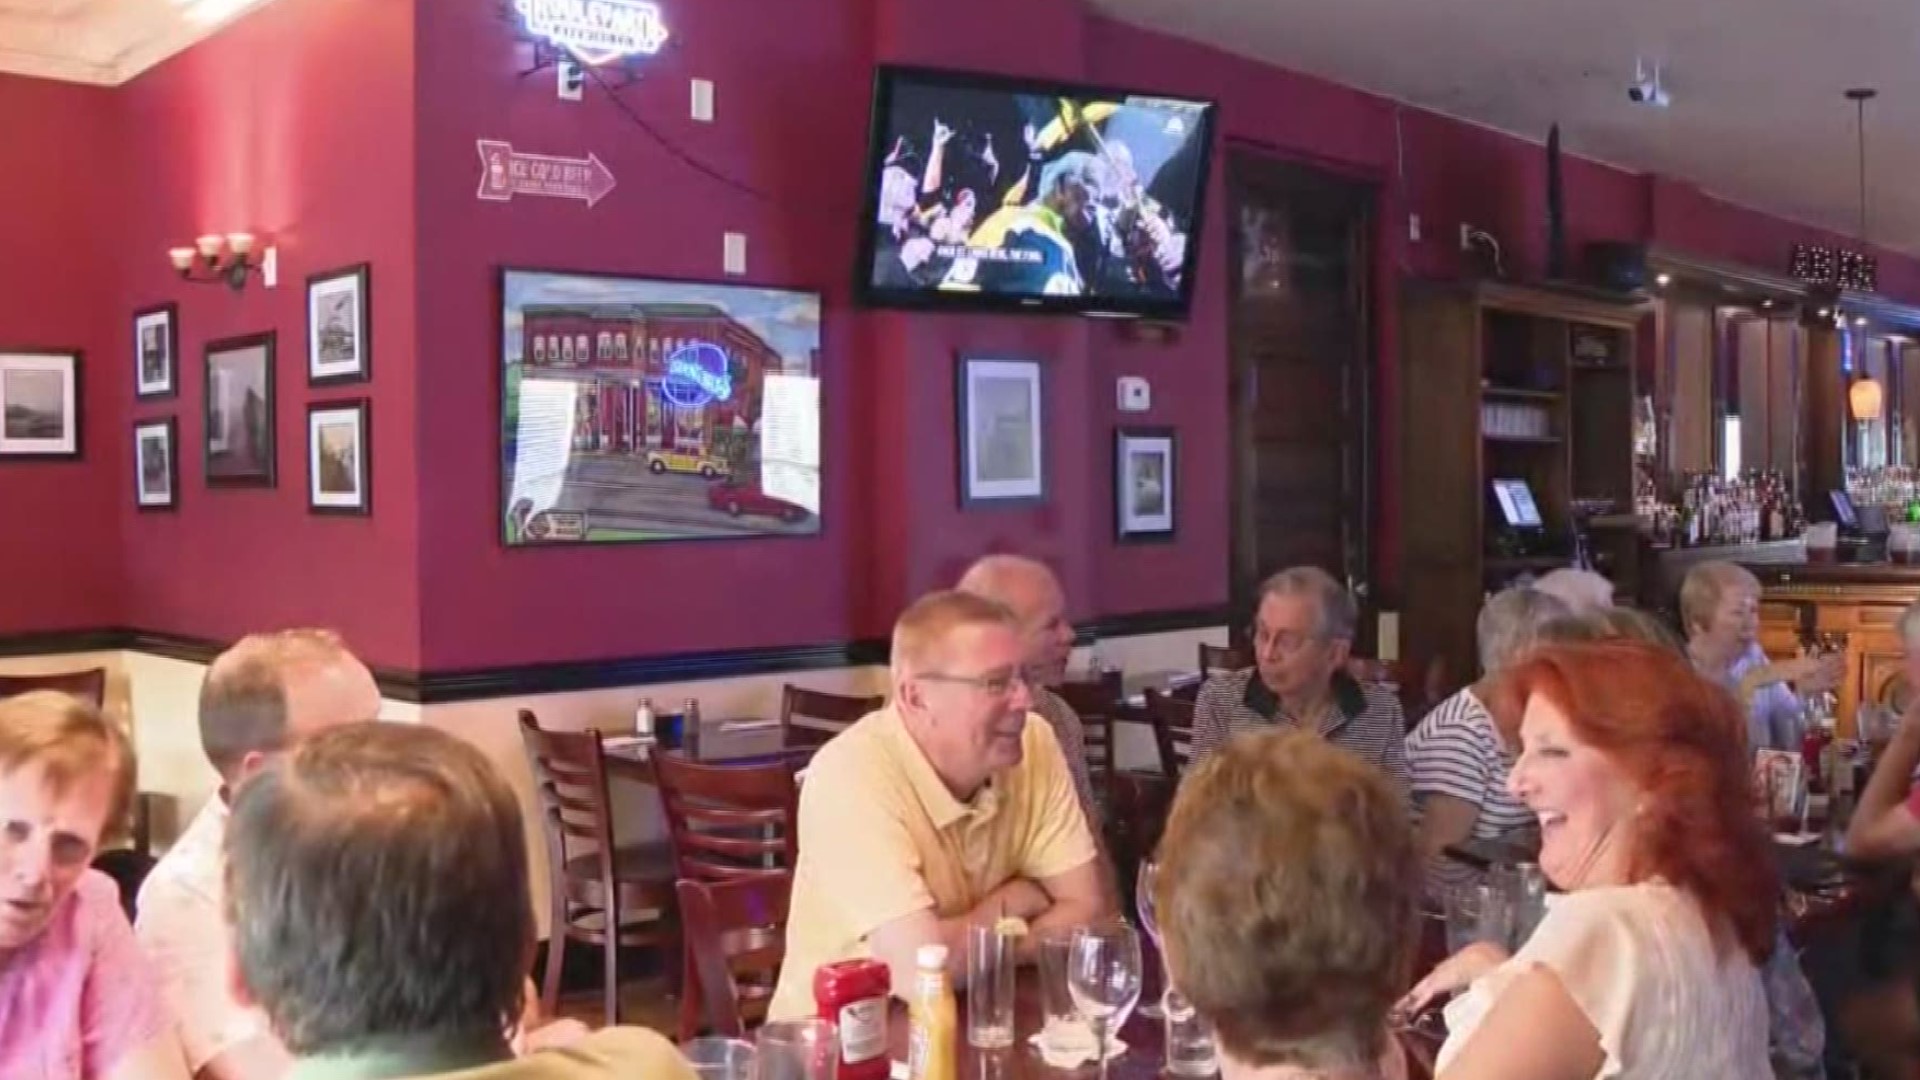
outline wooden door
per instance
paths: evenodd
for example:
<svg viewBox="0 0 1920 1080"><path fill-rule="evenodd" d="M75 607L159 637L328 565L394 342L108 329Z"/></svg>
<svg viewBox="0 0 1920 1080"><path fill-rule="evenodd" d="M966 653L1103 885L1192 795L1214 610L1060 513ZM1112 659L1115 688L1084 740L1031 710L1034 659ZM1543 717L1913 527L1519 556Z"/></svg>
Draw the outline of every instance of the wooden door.
<svg viewBox="0 0 1920 1080"><path fill-rule="evenodd" d="M1230 262L1230 405L1233 453L1231 574L1236 641L1251 615L1253 595L1263 577L1290 565L1316 564L1352 586L1366 608L1368 604L1372 484L1369 358L1372 352L1367 286L1374 189L1367 185L1242 150L1228 155ZM1358 650L1371 650L1371 620L1364 618Z"/></svg>

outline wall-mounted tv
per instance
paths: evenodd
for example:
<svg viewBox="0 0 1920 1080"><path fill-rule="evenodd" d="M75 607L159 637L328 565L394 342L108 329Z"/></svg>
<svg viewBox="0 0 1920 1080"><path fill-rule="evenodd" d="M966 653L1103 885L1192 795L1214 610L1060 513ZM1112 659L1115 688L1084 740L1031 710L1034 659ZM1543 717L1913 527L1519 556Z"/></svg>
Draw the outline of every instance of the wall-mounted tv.
<svg viewBox="0 0 1920 1080"><path fill-rule="evenodd" d="M877 71L856 287L864 302L878 306L991 309L1183 318L1188 310L1196 271L1201 221L1216 107L1207 101L885 65Z"/></svg>

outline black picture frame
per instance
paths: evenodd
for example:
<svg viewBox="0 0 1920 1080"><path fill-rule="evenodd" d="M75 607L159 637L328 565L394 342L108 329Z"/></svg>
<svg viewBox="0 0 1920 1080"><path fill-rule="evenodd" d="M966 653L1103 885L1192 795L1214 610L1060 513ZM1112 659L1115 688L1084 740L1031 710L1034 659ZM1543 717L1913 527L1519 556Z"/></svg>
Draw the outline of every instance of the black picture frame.
<svg viewBox="0 0 1920 1080"><path fill-rule="evenodd" d="M13 347L0 346L0 463L80 461L84 454L84 406L83 351L76 349ZM4 381L13 371L59 371L68 382L62 393L61 413L65 423L58 437L47 437L35 434L9 435L11 425L6 414L18 406L9 401Z"/></svg>
<svg viewBox="0 0 1920 1080"><path fill-rule="evenodd" d="M1119 544L1170 543L1176 538L1178 524L1177 431L1171 426L1120 426L1115 429L1113 465L1115 539ZM1132 472L1136 451L1152 454L1157 450L1161 459L1158 508L1149 511L1142 504L1141 479Z"/></svg>
<svg viewBox="0 0 1920 1080"><path fill-rule="evenodd" d="M137 401L158 401L177 397L179 388L179 321L177 303L167 302L136 310L133 314L135 397ZM164 378L157 383L149 383L146 377L146 344L144 340L146 324L159 322L161 330L160 340L165 353Z"/></svg>
<svg viewBox="0 0 1920 1080"><path fill-rule="evenodd" d="M307 449L307 508L310 513L323 515L371 516L373 467L371 437L370 398L309 402L305 438ZM324 414L353 415L355 456L351 466L357 483L349 501L327 502L330 493L321 491L321 452L316 425Z"/></svg>
<svg viewBox="0 0 1920 1080"><path fill-rule="evenodd" d="M969 509L1030 507L1045 504L1048 495L1047 472L1044 365L1038 359L980 354L960 354L955 361L955 450L959 505ZM1026 457L1031 475L998 479L983 475L982 459L992 449L976 446L976 379L1021 380L1029 386L1027 447L1012 447L1014 454ZM1011 456L1003 463L1013 464Z"/></svg>
<svg viewBox="0 0 1920 1080"><path fill-rule="evenodd" d="M306 357L307 383L310 387L333 386L370 381L373 355L370 263L361 262L308 276L306 284ZM354 367L348 370L322 371L321 352L321 336L327 332L316 325L316 304L322 291L338 291L344 282L354 299L355 306L352 333L356 350Z"/></svg>
<svg viewBox="0 0 1920 1080"><path fill-rule="evenodd" d="M209 488L273 488L277 486L277 446L276 395L277 332L271 331L222 339L208 343L203 352L203 405L202 442L204 479ZM216 359L256 349L262 350L262 402L257 430L247 432L259 453L252 469L217 471L216 456L227 454L232 432L225 422L225 407L239 407L244 413L245 403L228 400L216 402L216 395L227 393L216 378Z"/></svg>
<svg viewBox="0 0 1920 1080"><path fill-rule="evenodd" d="M132 425L135 460L134 481L135 508L142 513L171 512L178 509L180 490L178 423L174 416L136 420ZM145 436L156 431L162 434L166 449L166 496L164 500L150 502L146 489L146 467Z"/></svg>

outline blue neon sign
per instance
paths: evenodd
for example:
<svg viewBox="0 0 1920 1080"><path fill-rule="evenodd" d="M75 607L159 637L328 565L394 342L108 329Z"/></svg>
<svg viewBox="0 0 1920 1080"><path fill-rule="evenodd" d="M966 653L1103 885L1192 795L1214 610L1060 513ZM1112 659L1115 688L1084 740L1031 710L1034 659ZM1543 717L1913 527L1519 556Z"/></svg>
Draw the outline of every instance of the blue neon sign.
<svg viewBox="0 0 1920 1080"><path fill-rule="evenodd" d="M700 408L716 401L727 401L731 398L732 384L727 355L718 346L708 342L694 342L683 346L671 353L665 363L666 373L658 384L658 392L667 402L682 408Z"/></svg>

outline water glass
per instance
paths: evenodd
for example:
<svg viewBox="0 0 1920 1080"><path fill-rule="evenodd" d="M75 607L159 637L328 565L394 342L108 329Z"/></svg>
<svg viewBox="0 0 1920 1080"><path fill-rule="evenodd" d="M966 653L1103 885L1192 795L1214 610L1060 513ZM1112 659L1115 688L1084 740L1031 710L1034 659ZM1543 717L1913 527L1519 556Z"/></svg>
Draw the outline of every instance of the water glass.
<svg viewBox="0 0 1920 1080"><path fill-rule="evenodd" d="M767 1023L760 1028L757 1036L759 1080L835 1080L840 1053L837 1031L834 1023L821 1019L802 1019Z"/></svg>
<svg viewBox="0 0 1920 1080"><path fill-rule="evenodd" d="M1173 987L1169 986L1162 997L1162 1009L1165 1025L1166 1073L1174 1076L1193 1078L1211 1077L1219 1072L1218 1054L1211 1030L1199 1016L1191 1003Z"/></svg>
<svg viewBox="0 0 1920 1080"><path fill-rule="evenodd" d="M1163 939L1158 926L1155 892L1158 874L1157 862L1152 859L1142 859L1136 875L1135 906L1140 925L1146 932L1153 947L1156 965L1160 970L1162 983L1166 980ZM1141 1009L1142 1016L1157 1020L1163 1017L1160 1006L1150 1002Z"/></svg>
<svg viewBox="0 0 1920 1080"><path fill-rule="evenodd" d="M1141 987L1142 967L1139 939L1133 928L1122 920L1075 928L1069 954L1068 987L1077 1011L1093 1030L1103 1080L1108 1072L1107 1036L1122 1029L1138 1001Z"/></svg>
<svg viewBox="0 0 1920 1080"><path fill-rule="evenodd" d="M973 924L967 930L967 1036L970 1046L983 1049L1002 1049L1014 1044L1016 940L993 924Z"/></svg>
<svg viewBox="0 0 1920 1080"><path fill-rule="evenodd" d="M758 1052L753 1044L741 1039L717 1037L701 1037L690 1040L681 1046L681 1053L700 1080L756 1080Z"/></svg>
<svg viewBox="0 0 1920 1080"><path fill-rule="evenodd" d="M1449 897L1448 912L1448 947L1450 954L1476 942L1489 942L1506 948L1511 945L1513 930L1512 910L1505 889L1500 885L1489 881L1456 889Z"/></svg>

